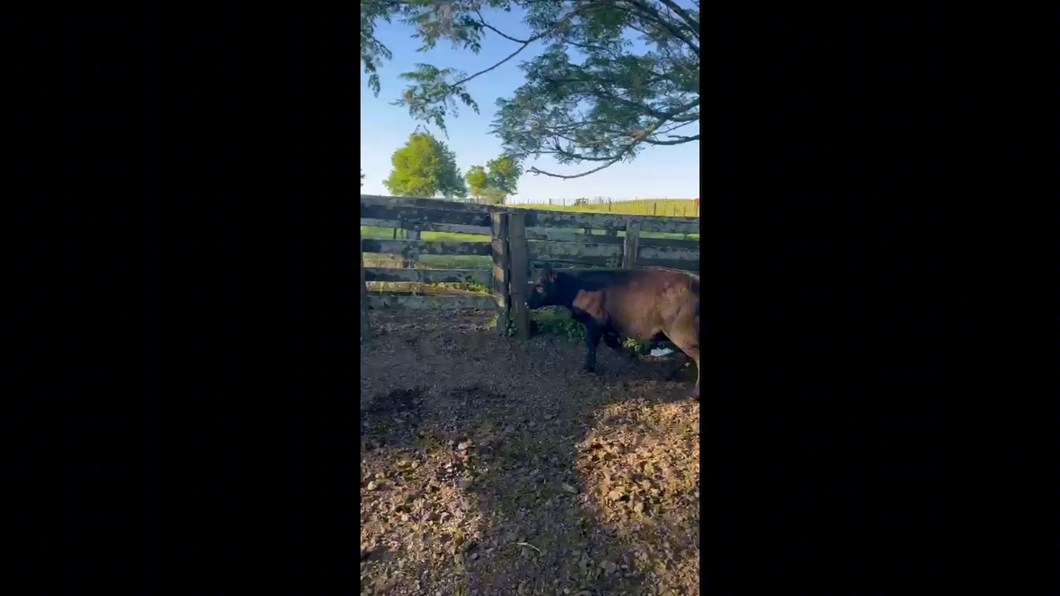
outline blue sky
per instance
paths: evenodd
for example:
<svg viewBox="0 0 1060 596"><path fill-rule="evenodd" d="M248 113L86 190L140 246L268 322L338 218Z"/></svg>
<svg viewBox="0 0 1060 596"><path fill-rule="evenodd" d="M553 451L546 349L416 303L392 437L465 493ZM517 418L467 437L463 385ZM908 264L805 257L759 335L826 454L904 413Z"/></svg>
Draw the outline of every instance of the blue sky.
<svg viewBox="0 0 1060 596"><path fill-rule="evenodd" d="M378 22L376 35L393 53L393 59L384 63L380 71L382 90L377 98L367 86L368 75L361 73L361 165L365 174L363 192L367 194L389 194L382 182L390 174L392 153L405 144L419 122L413 119L405 107L390 105L408 84L398 76L403 72L412 71L416 63L427 63L473 73L493 65L518 48L517 44L488 31L478 56L468 50L452 49L449 43L440 43L430 52L417 52L419 41L411 38L412 28L397 22L389 24ZM517 199L534 199L592 197L602 196L617 199L646 198L696 198L699 192L699 142L673 147L646 147L634 163L621 163L583 178L564 180L526 174L520 179ZM534 44L508 62L468 83L468 90L481 108L479 115L462 105L458 117L447 118L448 140L433 126L426 127L455 152L461 172L466 174L471 165L482 165L501 154L500 140L489 132L497 97L510 97L524 79L518 63L529 60L543 51L542 44ZM484 13L488 22L507 34L524 38L528 30L521 22L521 14L493 10ZM545 171L567 174L578 173L594 167L587 163L565 166L557 164L547 155L535 161L528 161L525 166L535 165ZM698 132L698 125L692 125L683 134Z"/></svg>

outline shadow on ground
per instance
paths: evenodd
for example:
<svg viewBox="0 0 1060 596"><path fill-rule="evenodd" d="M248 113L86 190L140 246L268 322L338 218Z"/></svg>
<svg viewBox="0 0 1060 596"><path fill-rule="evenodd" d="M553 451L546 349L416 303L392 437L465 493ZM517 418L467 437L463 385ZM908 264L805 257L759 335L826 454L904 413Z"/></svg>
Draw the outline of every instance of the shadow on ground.
<svg viewBox="0 0 1060 596"><path fill-rule="evenodd" d="M699 404L686 400L692 380L663 381L665 366L634 363L603 347L599 354L599 377L580 372L584 348L553 337L536 337L525 345L499 336L472 315L431 320L420 314L408 319L375 317L382 333L362 349L361 458L361 566L362 594L699 594Z"/></svg>

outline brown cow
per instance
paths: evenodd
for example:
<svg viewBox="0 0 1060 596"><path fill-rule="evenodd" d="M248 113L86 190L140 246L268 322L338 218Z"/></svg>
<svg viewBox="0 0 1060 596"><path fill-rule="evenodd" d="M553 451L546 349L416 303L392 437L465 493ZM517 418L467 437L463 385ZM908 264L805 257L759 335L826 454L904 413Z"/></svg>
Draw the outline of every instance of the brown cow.
<svg viewBox="0 0 1060 596"><path fill-rule="evenodd" d="M595 372L597 346L602 336L610 347L621 350L617 336L631 337L641 341L669 341L695 362L697 367L697 379L691 398L699 400L700 357L699 346L699 275L671 269L653 268L629 270L619 269L553 270L545 268L532 284L527 302L530 309L554 305L563 306L570 310L574 318L587 328L587 350L585 370Z"/></svg>

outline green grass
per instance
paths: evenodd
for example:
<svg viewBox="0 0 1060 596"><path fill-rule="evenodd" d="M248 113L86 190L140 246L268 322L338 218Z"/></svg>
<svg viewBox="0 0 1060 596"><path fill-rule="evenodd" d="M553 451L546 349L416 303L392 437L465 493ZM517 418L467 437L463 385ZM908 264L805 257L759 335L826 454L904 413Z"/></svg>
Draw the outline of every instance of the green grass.
<svg viewBox="0 0 1060 596"><path fill-rule="evenodd" d="M640 237L652 238L684 240L700 240L699 234L668 233L644 231L640 233ZM606 234L603 230L591 230L591 235L598 236L602 236ZM620 229L617 233L617 237L625 237L625 231ZM579 233L583 233L583 231L579 231Z"/></svg>
<svg viewBox="0 0 1060 596"><path fill-rule="evenodd" d="M492 260L490 256L469 255L420 255L416 264L416 268L439 269L492 269ZM400 267L402 259L400 255L364 253L365 267Z"/></svg>
<svg viewBox="0 0 1060 596"><path fill-rule="evenodd" d="M576 343L584 341L586 337L585 327L573 319L569 312L562 308L547 308L530 312L532 327L537 334L552 334L564 336L572 343Z"/></svg>
<svg viewBox="0 0 1060 596"><path fill-rule="evenodd" d="M457 233L425 231L421 233L421 239L428 241L473 242L490 242L490 237L482 235L463 234ZM394 230L390 228L384 228L365 226L361 226L361 237L375 239L394 239ZM684 239L699 240L699 234L664 233L658 232L641 232L642 237L674 239ZM405 230L398 230L397 239L406 239ZM605 235L603 230L593 230L591 235ZM618 237L625 237L625 231L618 231Z"/></svg>
<svg viewBox="0 0 1060 596"><path fill-rule="evenodd" d="M568 206L543 204L520 204L511 206L518 208L579 212L622 214L631 215L646 215L692 217L697 217L694 201L690 199L642 199L644 200L616 201L609 204L589 204Z"/></svg>
<svg viewBox="0 0 1060 596"><path fill-rule="evenodd" d="M491 237L480 235L426 231L421 233L421 239L427 241L483 242L489 242ZM361 238L384 239L394 239L394 230L391 228L383 228L367 226L361 226ZM398 230L397 239L407 239L406 230Z"/></svg>

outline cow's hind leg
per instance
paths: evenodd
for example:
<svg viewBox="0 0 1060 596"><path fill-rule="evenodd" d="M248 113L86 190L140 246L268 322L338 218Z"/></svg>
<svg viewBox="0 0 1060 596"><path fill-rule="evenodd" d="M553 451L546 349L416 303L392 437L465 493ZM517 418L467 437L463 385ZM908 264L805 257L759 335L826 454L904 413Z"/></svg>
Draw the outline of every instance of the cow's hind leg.
<svg viewBox="0 0 1060 596"><path fill-rule="evenodd" d="M665 379L669 381L674 379L680 371L689 362L689 358L682 350L678 349L673 366L665 373Z"/></svg>
<svg viewBox="0 0 1060 596"><path fill-rule="evenodd" d="M692 392L691 398L697 401L699 400L699 393L701 370L700 362L699 335L698 326L686 325L677 330L667 334L670 341L688 357L696 363L697 373L696 383Z"/></svg>

